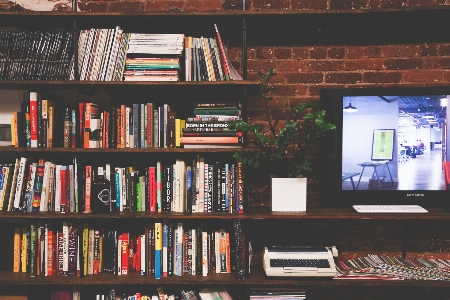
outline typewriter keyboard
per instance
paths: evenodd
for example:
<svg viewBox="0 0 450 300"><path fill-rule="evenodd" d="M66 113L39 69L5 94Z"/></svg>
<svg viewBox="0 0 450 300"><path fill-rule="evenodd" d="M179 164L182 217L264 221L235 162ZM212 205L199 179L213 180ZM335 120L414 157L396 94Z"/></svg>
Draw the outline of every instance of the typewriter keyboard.
<svg viewBox="0 0 450 300"><path fill-rule="evenodd" d="M312 268L316 267L317 268L331 268L327 259L270 259L270 267L299 267Z"/></svg>

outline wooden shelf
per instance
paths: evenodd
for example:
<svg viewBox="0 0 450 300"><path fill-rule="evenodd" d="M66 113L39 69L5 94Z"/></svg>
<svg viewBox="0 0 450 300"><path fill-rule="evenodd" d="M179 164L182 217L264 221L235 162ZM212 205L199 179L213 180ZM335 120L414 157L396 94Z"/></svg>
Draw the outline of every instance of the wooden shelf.
<svg viewBox="0 0 450 300"><path fill-rule="evenodd" d="M233 219L264 220L288 219L297 220L310 220L314 219L325 220L450 220L450 212L447 212L440 208L428 208L429 213L423 214L406 214L402 213L376 214L363 214L355 212L352 208L308 208L307 212L272 212L267 208L260 209L250 208L249 212L244 214L218 213L178 213L164 212L160 213L140 212L114 212L107 214L99 214L91 213L87 214L81 213L37 212L35 213L11 212L0 212L0 219L56 219L150 219L225 219L229 220Z"/></svg>
<svg viewBox="0 0 450 300"><path fill-rule="evenodd" d="M208 276L190 275L176 276L168 278L156 279L152 276L142 276L136 272L131 272L127 275L115 276L111 274L106 274L88 275L84 277L55 275L44 277L30 277L28 273L24 273L0 272L0 279L3 285L13 285L30 286L45 285L49 286L54 285L112 285L116 286L125 285L195 285L199 284L204 285L214 285L251 286L295 286L302 288L327 286L394 287L435 287L448 288L448 282L443 281L423 280L350 280L329 278L295 277L267 277L260 267L256 265L249 277L241 280L236 273L228 274L208 274Z"/></svg>
<svg viewBox="0 0 450 300"><path fill-rule="evenodd" d="M232 153L236 150L253 150L253 148L185 148L117 148L94 148L90 149L78 148L32 148L5 146L7 147L0 147L0 153L46 153L72 154L93 153L103 153L101 154L110 153L217 153Z"/></svg>

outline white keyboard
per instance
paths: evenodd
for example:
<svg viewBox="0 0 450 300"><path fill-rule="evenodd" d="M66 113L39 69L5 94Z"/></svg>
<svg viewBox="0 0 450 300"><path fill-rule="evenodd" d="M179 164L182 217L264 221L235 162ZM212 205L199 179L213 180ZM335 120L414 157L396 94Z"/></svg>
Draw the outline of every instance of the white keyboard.
<svg viewBox="0 0 450 300"><path fill-rule="evenodd" d="M418 205L353 205L353 208L359 213L427 213L428 211L422 207Z"/></svg>

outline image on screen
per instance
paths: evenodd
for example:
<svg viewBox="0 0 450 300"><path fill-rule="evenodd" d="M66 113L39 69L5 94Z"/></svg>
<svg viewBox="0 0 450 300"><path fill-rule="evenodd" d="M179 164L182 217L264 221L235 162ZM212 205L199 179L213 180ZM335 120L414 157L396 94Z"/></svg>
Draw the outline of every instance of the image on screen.
<svg viewBox="0 0 450 300"><path fill-rule="evenodd" d="M442 164L445 157L444 152L446 125L446 104L441 101L442 95L421 95L419 96L347 96L343 97L344 106L351 106L351 110L342 109L342 190L384 190L429 191L444 190L444 184Z"/></svg>

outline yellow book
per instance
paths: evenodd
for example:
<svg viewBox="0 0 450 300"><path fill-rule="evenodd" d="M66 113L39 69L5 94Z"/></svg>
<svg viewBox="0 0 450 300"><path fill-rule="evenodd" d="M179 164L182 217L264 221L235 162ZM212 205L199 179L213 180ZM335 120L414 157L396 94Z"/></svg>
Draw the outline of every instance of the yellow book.
<svg viewBox="0 0 450 300"><path fill-rule="evenodd" d="M22 235L21 254L21 272L26 273L27 271L27 254L28 256L27 249L27 239L28 241L27 232L27 228L26 226L22 228Z"/></svg>
<svg viewBox="0 0 450 300"><path fill-rule="evenodd" d="M163 240L162 233L162 223L155 223L155 278L159 280L162 276L162 238Z"/></svg>
<svg viewBox="0 0 450 300"><path fill-rule="evenodd" d="M84 224L83 233L83 271L84 275L87 275L87 270L88 264L87 266L88 251L89 235L89 231L88 224L86 223Z"/></svg>
<svg viewBox="0 0 450 300"><path fill-rule="evenodd" d="M15 117L11 118L11 144L12 146L16 146L15 129L15 118L13 118Z"/></svg>
<svg viewBox="0 0 450 300"><path fill-rule="evenodd" d="M20 228L18 227L17 226L14 230L14 249L13 268L13 272L19 272L20 270L20 263L21 241L21 237Z"/></svg>
<svg viewBox="0 0 450 300"><path fill-rule="evenodd" d="M54 112L54 106L52 102L50 102L48 106L48 116L47 131L48 129L47 136L47 147L49 148L53 148L53 144L54 126L54 117L55 119Z"/></svg>

